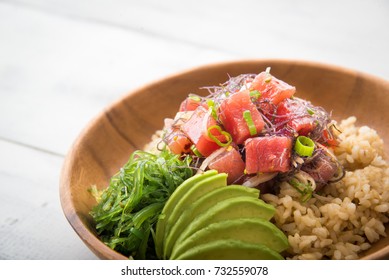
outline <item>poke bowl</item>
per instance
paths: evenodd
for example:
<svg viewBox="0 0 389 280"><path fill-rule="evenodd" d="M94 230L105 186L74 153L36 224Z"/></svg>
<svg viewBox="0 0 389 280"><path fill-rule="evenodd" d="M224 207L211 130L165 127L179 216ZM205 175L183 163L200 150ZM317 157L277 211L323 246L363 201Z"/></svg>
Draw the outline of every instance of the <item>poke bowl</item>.
<svg viewBox="0 0 389 280"><path fill-rule="evenodd" d="M217 150L235 151L243 165L240 173L233 178L221 168L216 175L227 182L220 185L243 186L256 194L258 199L273 210L266 219L266 230L274 226L285 242L273 256L291 259L389 259L389 170L386 156L389 152L389 82L370 75L341 67L306 61L266 59L262 60L236 61L201 66L154 82L132 91L107 108L88 125L74 143L64 162L60 182L60 200L67 220L86 245L101 259L170 259L203 258L217 259L221 256L209 253L217 248L234 254L241 251L245 260L249 250L265 258L269 257L268 248L278 241L270 240L254 245L219 234L221 240L213 240L204 244L211 223L196 227L190 232L186 232L195 222L182 222L184 214L200 207L185 194L193 189L179 190L185 182L213 171L207 158ZM130 166L129 162L143 158L144 154L151 154L149 165L163 161L165 165L171 158L159 159L153 155L167 153L191 169L190 174L183 175L186 168L175 168L184 178L164 193L164 201L157 197L158 203L146 205L142 214L132 213L128 201L137 199L122 188L128 177L120 177ZM336 163L331 176L324 181L316 180L309 192L301 189L301 174L311 174L306 160L313 156L305 149L311 145L311 137L314 141L313 147ZM263 123L258 123L255 111L246 110L242 117L248 136L238 141L240 134L227 126L228 115L219 115L222 106L247 91L247 102L255 104ZM190 145L170 145L173 140L177 143L178 135L169 134L182 119L191 120L208 130L209 141L217 143L210 151L200 145L190 131L185 136ZM253 148L268 135L270 140L281 140L266 150L275 151L270 155L278 159L270 171L256 162L249 164ZM285 98L289 105L281 108L282 101L274 101L263 87L259 90L251 88L262 74L264 86L273 83L291 90ZM303 104L304 117L294 115L293 119L282 119L279 115L290 116L289 112L280 114L295 104ZM233 225L247 226L248 217L236 218L235 224L227 223L219 226L219 233ZM127 201L109 197L114 191L104 193L108 186L114 186L121 195L128 194ZM199 113L218 120L210 127L204 118L192 119L195 111L204 106ZM305 124L289 134L291 129L301 118L309 121L308 132ZM314 137L313 130L320 126L324 117L326 126L320 132L320 136ZM127 225L119 213L127 212L129 219L139 219ZM205 105L188 108L189 101ZM104 228L109 228L116 236L108 237ZM286 165L282 153L287 149L289 154ZM114 204L120 209L105 213L100 211L111 209ZM135 243L137 248L123 249L126 245ZM283 139L289 148L281 149ZM315 171L327 167L315 165ZM223 95L223 100L209 97L219 96ZM267 239L258 232L258 239ZM141 230L147 221L147 231ZM199 224L197 216L191 218ZM155 217L149 220L152 210ZM186 153L191 156L187 163ZM240 166L234 162L235 170ZM318 179L325 177L321 172ZM153 192L163 193L155 188Z"/></svg>

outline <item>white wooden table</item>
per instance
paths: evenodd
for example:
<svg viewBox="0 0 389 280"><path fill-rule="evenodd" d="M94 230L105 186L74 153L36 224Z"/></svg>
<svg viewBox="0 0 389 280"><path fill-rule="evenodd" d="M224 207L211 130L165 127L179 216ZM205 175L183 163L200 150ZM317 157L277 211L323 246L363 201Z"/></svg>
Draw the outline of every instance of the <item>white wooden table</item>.
<svg viewBox="0 0 389 280"><path fill-rule="evenodd" d="M194 1L160 0L0 0L0 259L96 259L81 241L65 219L60 205L58 188L59 176L64 157L75 139L86 124L105 107L132 89L154 80L194 66L227 60L258 58L288 58L310 60L343 66L372 74L389 80L389 1L383 0L360 1L356 0L319 1L299 0L290 1L258 0L198 0Z"/></svg>

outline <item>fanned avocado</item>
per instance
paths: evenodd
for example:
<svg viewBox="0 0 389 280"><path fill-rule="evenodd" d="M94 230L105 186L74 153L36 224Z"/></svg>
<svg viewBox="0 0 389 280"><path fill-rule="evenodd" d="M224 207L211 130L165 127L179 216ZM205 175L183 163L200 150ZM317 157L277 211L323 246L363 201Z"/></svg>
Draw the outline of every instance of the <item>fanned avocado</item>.
<svg viewBox="0 0 389 280"><path fill-rule="evenodd" d="M225 220L229 220L243 218L252 218L259 217L269 221L272 218L275 212L275 208L271 205L266 203L262 200L250 197L236 197L227 199L214 205L206 211L197 216L185 229L176 240L176 244L179 244L197 231L213 223Z"/></svg>
<svg viewBox="0 0 389 280"><path fill-rule="evenodd" d="M170 215L176 205L180 200L187 192L187 191L191 189L193 185L202 180L208 177L213 176L217 174L217 170L210 170L200 174L196 175L190 178L185 181L179 186L175 190L166 203L157 222L156 231L155 245L156 253L159 258L163 258L162 257L163 242L165 237L165 228L167 220L166 218Z"/></svg>
<svg viewBox="0 0 389 280"><path fill-rule="evenodd" d="M264 245L260 244L256 244L235 240L228 240L218 240L207 243L202 244L192 248L179 256L178 256L177 260L247 260L282 260L283 258L280 254Z"/></svg>
<svg viewBox="0 0 389 280"><path fill-rule="evenodd" d="M216 189L219 189L227 186L227 173L220 173L215 175L207 177L200 181L194 184L181 198L177 203L170 215L166 216L167 221L165 227L165 232L163 246L162 255L165 260L166 258L167 242L170 240L166 238L169 236L171 227L174 225L182 213L192 204L197 200L208 193Z"/></svg>
<svg viewBox="0 0 389 280"><path fill-rule="evenodd" d="M168 200L164 207L157 223L155 241L157 256L161 259L283 259L280 253L288 247L288 241L285 235L273 224L269 221L275 213L275 208L259 198L259 190L238 185L227 186L227 174L211 170L202 174L192 177L179 186Z"/></svg>
<svg viewBox="0 0 389 280"><path fill-rule="evenodd" d="M169 221L169 223L172 223L170 230L165 240L165 257L170 258L172 250L175 245L177 239L181 233L188 225L193 220L199 215L213 206L217 203L233 197L246 197L259 198L259 190L254 188L248 188L244 186L238 185L231 185L221 188L215 189L204 195L185 209L179 217L175 220L173 222Z"/></svg>
<svg viewBox="0 0 389 280"><path fill-rule="evenodd" d="M270 222L261 218L241 218L243 219L225 220L211 224L196 232L181 243L175 245L170 259L174 259L178 258L187 251L200 245L220 240L230 239L237 240L254 244L262 244L279 253L285 250L289 246L288 241L283 232Z"/></svg>

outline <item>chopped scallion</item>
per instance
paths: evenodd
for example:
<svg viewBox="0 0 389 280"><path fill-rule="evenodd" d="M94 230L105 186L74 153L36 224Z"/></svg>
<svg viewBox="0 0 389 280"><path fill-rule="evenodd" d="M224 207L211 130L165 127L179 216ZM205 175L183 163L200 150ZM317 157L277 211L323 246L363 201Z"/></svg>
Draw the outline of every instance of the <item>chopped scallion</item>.
<svg viewBox="0 0 389 280"><path fill-rule="evenodd" d="M198 96L194 94L189 94L189 96L188 97L194 101L199 102L201 101L201 98Z"/></svg>
<svg viewBox="0 0 389 280"><path fill-rule="evenodd" d="M209 99L207 102L207 104L210 110L211 110L211 114L214 119L217 120L216 105L214 101L215 100Z"/></svg>
<svg viewBox="0 0 389 280"><path fill-rule="evenodd" d="M261 92L257 90L254 90L250 91L250 97L256 98L257 99L261 96Z"/></svg>
<svg viewBox="0 0 389 280"><path fill-rule="evenodd" d="M207 99L207 104L209 107L213 107L215 105L214 100L210 99L208 101Z"/></svg>
<svg viewBox="0 0 389 280"><path fill-rule="evenodd" d="M307 110L308 114L313 115L315 113L311 108L307 108Z"/></svg>
<svg viewBox="0 0 389 280"><path fill-rule="evenodd" d="M312 156L315 146L313 140L305 136L301 136L297 137L294 147L295 152L299 155L302 156Z"/></svg>
<svg viewBox="0 0 389 280"><path fill-rule="evenodd" d="M191 149L196 156L199 157L204 157L202 155L198 150L194 144L193 146L192 144Z"/></svg>
<svg viewBox="0 0 389 280"><path fill-rule="evenodd" d="M230 145L232 141L232 137L231 136L228 132L224 131L223 131L221 127L217 125L214 125L208 128L208 136L217 144L222 147L224 147ZM214 129L218 130L218 131L221 135L225 136L227 142L221 142L216 136L212 134L212 130Z"/></svg>
<svg viewBox="0 0 389 280"><path fill-rule="evenodd" d="M249 129L250 135L253 136L257 135L257 130L252 118L251 113L249 110L245 110L243 113L243 117L246 122L247 125Z"/></svg>

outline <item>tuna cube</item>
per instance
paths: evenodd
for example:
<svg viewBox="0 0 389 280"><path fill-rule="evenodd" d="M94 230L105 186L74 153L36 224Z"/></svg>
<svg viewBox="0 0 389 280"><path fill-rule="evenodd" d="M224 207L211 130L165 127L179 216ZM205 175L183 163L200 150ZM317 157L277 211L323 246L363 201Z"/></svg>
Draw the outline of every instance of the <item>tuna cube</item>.
<svg viewBox="0 0 389 280"><path fill-rule="evenodd" d="M217 170L220 173L228 173L227 183L230 184L236 183L244 174L245 164L239 152L234 148L231 145L226 151L217 157L209 164L209 168Z"/></svg>
<svg viewBox="0 0 389 280"><path fill-rule="evenodd" d="M232 95L222 102L219 108L218 116L224 127L231 135L233 140L237 144L242 144L247 139L257 135L251 135L249 127L247 121L244 119L243 114L246 110L249 110L254 125L258 135L261 132L264 126L264 122L261 115L257 109L255 105L251 100L249 91L242 91L236 93Z"/></svg>
<svg viewBox="0 0 389 280"><path fill-rule="evenodd" d="M248 139L245 143L246 157L246 172L249 174L253 174L259 172L265 173L268 172L286 172L290 170L292 142L292 139L286 136L269 136L265 137L257 137Z"/></svg>

